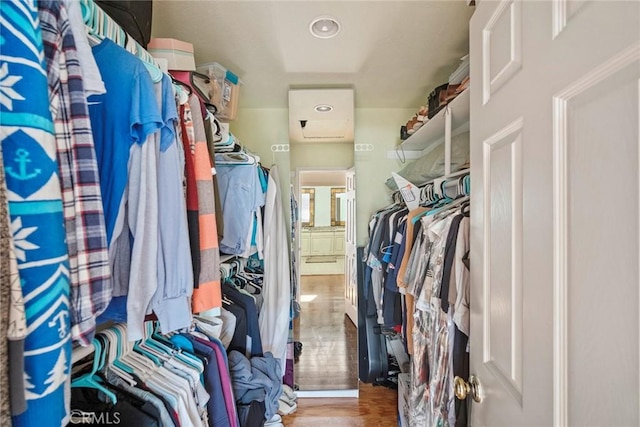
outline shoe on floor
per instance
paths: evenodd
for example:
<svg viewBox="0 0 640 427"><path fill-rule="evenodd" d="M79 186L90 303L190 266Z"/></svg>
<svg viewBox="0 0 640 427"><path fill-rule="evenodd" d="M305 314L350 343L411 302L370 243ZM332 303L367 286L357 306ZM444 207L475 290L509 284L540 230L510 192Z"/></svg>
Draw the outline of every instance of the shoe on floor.
<svg viewBox="0 0 640 427"><path fill-rule="evenodd" d="M280 415L276 413L273 417L264 424L265 427L277 427L282 426L282 419Z"/></svg>
<svg viewBox="0 0 640 427"><path fill-rule="evenodd" d="M296 411L297 409L297 405L295 402L291 404L281 399L279 401L278 413L285 416L290 414Z"/></svg>
<svg viewBox="0 0 640 427"><path fill-rule="evenodd" d="M297 401L297 395L293 389L289 386L283 383L282 388L282 392L281 396L286 396L287 400L291 402L293 402Z"/></svg>
<svg viewBox="0 0 640 427"><path fill-rule="evenodd" d="M279 398L279 400L290 406L296 405L297 404L296 400L293 400L283 393Z"/></svg>

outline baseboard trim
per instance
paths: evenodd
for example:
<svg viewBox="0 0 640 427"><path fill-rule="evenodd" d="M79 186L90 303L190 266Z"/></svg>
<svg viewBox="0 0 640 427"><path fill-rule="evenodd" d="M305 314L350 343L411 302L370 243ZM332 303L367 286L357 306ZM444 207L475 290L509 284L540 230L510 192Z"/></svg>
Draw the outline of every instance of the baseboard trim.
<svg viewBox="0 0 640 427"><path fill-rule="evenodd" d="M326 390L304 391L296 390L296 395L300 398L359 398L359 389L352 389L350 390Z"/></svg>

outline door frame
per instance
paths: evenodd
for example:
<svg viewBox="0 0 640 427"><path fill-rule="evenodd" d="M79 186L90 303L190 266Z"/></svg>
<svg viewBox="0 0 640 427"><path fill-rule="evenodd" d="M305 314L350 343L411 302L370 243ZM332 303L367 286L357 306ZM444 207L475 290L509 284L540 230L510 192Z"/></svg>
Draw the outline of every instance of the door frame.
<svg viewBox="0 0 640 427"><path fill-rule="evenodd" d="M301 174L307 172L345 172L345 180L344 184L346 188L346 174L351 170L355 171L354 166L349 167L296 167L292 174L294 178L293 190L299 207L301 201L300 197L301 191ZM296 392L299 398L359 398L359 391L357 388L354 390L328 390L306 391L301 390ZM299 266L302 260L301 253L301 223L299 215L298 217L295 226L297 240L295 250L296 256ZM302 294L301 287L301 267L296 268L296 278L300 290L298 296ZM346 244L346 232L345 234L345 246ZM346 261L346 252L345 254L345 263Z"/></svg>

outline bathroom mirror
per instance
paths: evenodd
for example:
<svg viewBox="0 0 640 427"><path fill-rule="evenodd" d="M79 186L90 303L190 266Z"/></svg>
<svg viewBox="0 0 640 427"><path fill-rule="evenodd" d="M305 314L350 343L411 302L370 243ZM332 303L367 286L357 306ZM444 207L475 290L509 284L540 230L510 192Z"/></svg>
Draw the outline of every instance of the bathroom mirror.
<svg viewBox="0 0 640 427"><path fill-rule="evenodd" d="M314 227L315 207L315 188L302 188L300 198L300 221L302 227Z"/></svg>
<svg viewBox="0 0 640 427"><path fill-rule="evenodd" d="M346 218L346 196L345 187L335 187L331 189L331 226L344 226Z"/></svg>

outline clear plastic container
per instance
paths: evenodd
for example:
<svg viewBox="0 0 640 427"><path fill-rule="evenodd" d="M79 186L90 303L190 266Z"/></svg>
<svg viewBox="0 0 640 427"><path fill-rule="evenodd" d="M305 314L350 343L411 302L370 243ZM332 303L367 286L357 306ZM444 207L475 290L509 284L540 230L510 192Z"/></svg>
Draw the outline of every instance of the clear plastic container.
<svg viewBox="0 0 640 427"><path fill-rule="evenodd" d="M229 121L234 120L237 115L240 84L238 76L217 62L211 62L203 64L197 66L197 71L207 75L219 85L221 93L221 108L216 115L220 120Z"/></svg>

